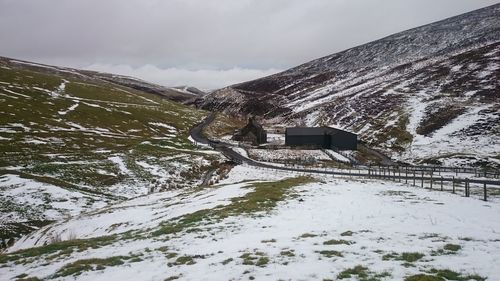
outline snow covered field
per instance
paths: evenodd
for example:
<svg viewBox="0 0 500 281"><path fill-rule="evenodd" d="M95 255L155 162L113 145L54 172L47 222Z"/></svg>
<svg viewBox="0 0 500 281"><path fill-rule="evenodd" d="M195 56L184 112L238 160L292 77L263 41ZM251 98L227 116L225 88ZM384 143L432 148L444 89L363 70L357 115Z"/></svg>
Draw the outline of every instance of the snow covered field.
<svg viewBox="0 0 500 281"><path fill-rule="evenodd" d="M97 196L69 190L51 184L38 182L31 179L22 178L17 175L6 174L0 176L0 227L2 229L15 227L16 223L36 220L39 221L53 221L65 219L71 216L75 216L83 211L100 208L106 205L106 201Z"/></svg>
<svg viewBox="0 0 500 281"><path fill-rule="evenodd" d="M283 179L300 175L238 165L220 185L209 188L173 191L147 195L40 229L17 243L8 255L0 256L0 276L7 281L21 275L25 277L52 278L59 280L172 280L176 278L183 280L284 280L361 279L361 275L372 280L399 280L418 274L441 276L452 273L475 280L480 277L496 280L500 273L500 268L495 266L500 260L500 205L448 193L427 190L396 183L321 177L284 188L283 183L294 181ZM62 242L39 248L30 247L46 243L57 233L64 238L71 231L79 240ZM276 190L285 192L277 201L269 202L265 198L275 196ZM254 182L271 181L277 185L270 189ZM262 198L255 195L266 190L270 193Z"/></svg>
<svg viewBox="0 0 500 281"><path fill-rule="evenodd" d="M268 162L279 161L277 162L288 161L308 161L331 160L329 156L320 150L309 150L287 149L247 149L248 154L250 158L260 161Z"/></svg>

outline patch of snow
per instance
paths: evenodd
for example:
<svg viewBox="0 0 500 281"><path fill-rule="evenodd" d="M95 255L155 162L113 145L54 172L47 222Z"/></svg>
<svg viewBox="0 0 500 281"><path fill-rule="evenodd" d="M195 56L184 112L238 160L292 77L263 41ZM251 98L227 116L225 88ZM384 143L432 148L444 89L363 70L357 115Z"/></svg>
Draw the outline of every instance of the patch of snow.
<svg viewBox="0 0 500 281"><path fill-rule="evenodd" d="M149 122L150 125L158 127L167 128L169 132L174 133L178 132L177 131L177 129L175 127L168 124L163 123L159 122Z"/></svg>
<svg viewBox="0 0 500 281"><path fill-rule="evenodd" d="M342 162L346 163L350 163L351 162L348 158L333 150L326 150L328 154L336 160Z"/></svg>
<svg viewBox="0 0 500 281"><path fill-rule="evenodd" d="M319 160L330 160L330 157L320 150L310 150L288 149L248 149L248 155L253 159L268 162L276 161L297 160L305 160L303 161L312 160L316 161Z"/></svg>
<svg viewBox="0 0 500 281"><path fill-rule="evenodd" d="M68 110L62 111L58 111L58 114L61 115L65 115L70 112L76 109L79 105L79 103L78 102L74 104L67 109Z"/></svg>
<svg viewBox="0 0 500 281"><path fill-rule="evenodd" d="M130 175L132 174L130 170L127 167L122 157L118 156L110 156L112 157L108 157L108 161L109 160L116 164L122 173L126 175Z"/></svg>
<svg viewBox="0 0 500 281"><path fill-rule="evenodd" d="M26 98L31 99L31 96L26 95L12 91L8 89L4 88L2 88L2 90L9 93L17 96Z"/></svg>
<svg viewBox="0 0 500 281"><path fill-rule="evenodd" d="M104 203L92 203L94 199L75 191L70 191L54 185L43 183L30 179L22 178L18 175L6 174L0 176L0 197L3 202L9 202L21 206L26 206L28 213L19 213L14 209L0 213L0 225L7 223L22 222L33 219L48 220L57 220L77 215L91 207L102 207ZM50 200L51 204L47 205L47 200ZM29 213L36 212L32 214Z"/></svg>

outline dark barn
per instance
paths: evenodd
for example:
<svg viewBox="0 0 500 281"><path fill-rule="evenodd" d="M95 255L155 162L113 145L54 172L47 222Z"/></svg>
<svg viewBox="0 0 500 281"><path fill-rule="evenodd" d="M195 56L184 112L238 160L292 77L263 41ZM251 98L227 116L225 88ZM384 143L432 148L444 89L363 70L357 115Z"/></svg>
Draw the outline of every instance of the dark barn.
<svg viewBox="0 0 500 281"><path fill-rule="evenodd" d="M236 132L233 136L233 140L241 141L245 141L253 143L255 145L262 144L267 142L267 133L259 123L253 118L249 118L248 122L246 126L236 131Z"/></svg>
<svg viewBox="0 0 500 281"><path fill-rule="evenodd" d="M285 132L285 144L289 146L304 146L314 148L334 149L341 150L357 150L357 135L346 131L329 127L293 127L291 128L287 128Z"/></svg>

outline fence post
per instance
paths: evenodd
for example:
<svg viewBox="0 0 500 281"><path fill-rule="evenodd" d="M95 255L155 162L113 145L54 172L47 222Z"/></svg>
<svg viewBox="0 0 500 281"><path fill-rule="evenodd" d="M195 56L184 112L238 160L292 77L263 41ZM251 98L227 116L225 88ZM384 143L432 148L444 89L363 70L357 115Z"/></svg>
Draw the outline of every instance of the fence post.
<svg viewBox="0 0 500 281"><path fill-rule="evenodd" d="M441 191L443 191L443 176L441 176Z"/></svg>
<svg viewBox="0 0 500 281"><path fill-rule="evenodd" d="M424 172L422 169L421 176L421 186L423 189L424 185Z"/></svg>
<svg viewBox="0 0 500 281"><path fill-rule="evenodd" d="M414 181L416 181L416 177L415 170L413 170L413 186L416 186L416 182Z"/></svg>
<svg viewBox="0 0 500 281"><path fill-rule="evenodd" d="M467 179L465 179L464 183L465 193L465 197L467 197Z"/></svg>
<svg viewBox="0 0 500 281"><path fill-rule="evenodd" d="M431 170L430 177L430 188L432 191L433 187L433 173Z"/></svg>
<svg viewBox="0 0 500 281"><path fill-rule="evenodd" d="M467 177L465 180L465 197L469 197L470 193L469 195L469 180Z"/></svg>
<svg viewBox="0 0 500 281"><path fill-rule="evenodd" d="M407 185L408 181L408 167L406 167L405 172L405 182Z"/></svg>
<svg viewBox="0 0 500 281"><path fill-rule="evenodd" d="M486 183L484 183L483 188L484 201L487 201L487 190Z"/></svg>
<svg viewBox="0 0 500 281"><path fill-rule="evenodd" d="M455 194L455 178L453 175L452 182L452 187L453 185L452 193Z"/></svg>

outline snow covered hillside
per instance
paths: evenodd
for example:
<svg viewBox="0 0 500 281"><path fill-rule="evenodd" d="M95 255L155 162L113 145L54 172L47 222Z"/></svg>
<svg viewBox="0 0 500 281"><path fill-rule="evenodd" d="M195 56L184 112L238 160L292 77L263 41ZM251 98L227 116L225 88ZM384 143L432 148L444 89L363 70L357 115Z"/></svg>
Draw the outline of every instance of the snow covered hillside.
<svg viewBox="0 0 500 281"><path fill-rule="evenodd" d="M278 74L225 88L206 96L200 104L204 108L234 113L262 115L270 124L328 125L347 129L359 133L362 140L372 146L378 147L397 159L412 163L426 163L448 165L500 166L500 3L489 7L389 36L379 40L306 63Z"/></svg>
<svg viewBox="0 0 500 281"><path fill-rule="evenodd" d="M0 237L3 241L53 221L58 220L111 203L161 190L191 186L198 183L206 171L221 158L212 151L199 150L188 139L188 130L207 113L162 98L158 96L111 83L82 74L75 70L57 68L0 58Z"/></svg>
<svg viewBox="0 0 500 281"><path fill-rule="evenodd" d="M450 193L431 191L403 184L378 181L348 180L323 176L316 178L307 175L237 166L229 173L229 177L216 186L150 194L62 221L43 228L19 240L5 255L0 255L0 275L2 279L31 278L58 280L335 280L443 280L497 280L500 270L497 265L500 259L500 207L498 200L486 203L477 199L461 197Z"/></svg>

